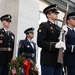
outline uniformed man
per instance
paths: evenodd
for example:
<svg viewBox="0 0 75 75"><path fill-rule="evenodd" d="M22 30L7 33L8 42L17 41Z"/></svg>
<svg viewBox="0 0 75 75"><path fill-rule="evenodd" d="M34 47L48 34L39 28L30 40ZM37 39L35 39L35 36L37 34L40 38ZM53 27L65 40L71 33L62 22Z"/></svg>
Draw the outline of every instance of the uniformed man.
<svg viewBox="0 0 75 75"><path fill-rule="evenodd" d="M44 9L43 11L45 14L48 20L47 22L42 22L40 25L38 30L37 41L38 46L42 48L41 53L41 60L40 58L41 64L41 71L42 75L61 75L62 71L61 63L58 63L57 61L59 49L55 48L56 43L59 41L58 38L60 33L60 29L55 23L56 19L57 21L58 15L59 13L57 9L57 5L55 4L53 4L49 6Z"/></svg>
<svg viewBox="0 0 75 75"><path fill-rule="evenodd" d="M69 13L67 16L67 27L68 31L66 35L66 49L64 55L64 65L66 66L66 70L67 74L65 75L75 75L75 28L74 30L75 26L75 12L71 12L73 13Z"/></svg>
<svg viewBox="0 0 75 75"><path fill-rule="evenodd" d="M32 40L34 37L34 28L29 28L25 30L24 33L26 34L26 38L24 40L20 40L19 45L18 52L18 56L23 55L28 59L33 60L31 61L36 62L36 45Z"/></svg>
<svg viewBox="0 0 75 75"><path fill-rule="evenodd" d="M7 15L2 16L0 19L2 23L3 27L4 28L0 29L0 75L8 75L8 64L11 60L13 55L14 43L15 36L14 35L10 30L9 32L9 27L11 22L12 16L9 14L5 14Z"/></svg>

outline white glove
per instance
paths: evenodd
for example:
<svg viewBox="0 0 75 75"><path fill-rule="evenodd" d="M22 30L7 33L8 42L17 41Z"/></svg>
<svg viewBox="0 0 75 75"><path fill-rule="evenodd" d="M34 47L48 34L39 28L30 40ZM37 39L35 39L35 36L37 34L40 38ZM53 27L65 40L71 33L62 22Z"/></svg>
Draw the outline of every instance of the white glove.
<svg viewBox="0 0 75 75"><path fill-rule="evenodd" d="M57 49L64 48L62 49L66 50L66 47L64 42L60 40L55 46L55 48L59 48Z"/></svg>
<svg viewBox="0 0 75 75"><path fill-rule="evenodd" d="M63 25L62 28L65 32L65 36L66 35L68 31L67 26L68 25Z"/></svg>

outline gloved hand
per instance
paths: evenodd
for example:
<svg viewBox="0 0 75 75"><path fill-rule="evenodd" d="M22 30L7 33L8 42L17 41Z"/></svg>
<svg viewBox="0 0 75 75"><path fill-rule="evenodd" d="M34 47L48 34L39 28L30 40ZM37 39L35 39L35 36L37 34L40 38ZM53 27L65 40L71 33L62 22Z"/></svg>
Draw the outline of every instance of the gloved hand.
<svg viewBox="0 0 75 75"><path fill-rule="evenodd" d="M66 50L66 47L64 42L60 40L57 44L56 42L55 48L59 48L57 49L64 48L62 49Z"/></svg>
<svg viewBox="0 0 75 75"><path fill-rule="evenodd" d="M65 36L67 34L68 30L67 25L63 25L62 28L65 32Z"/></svg>

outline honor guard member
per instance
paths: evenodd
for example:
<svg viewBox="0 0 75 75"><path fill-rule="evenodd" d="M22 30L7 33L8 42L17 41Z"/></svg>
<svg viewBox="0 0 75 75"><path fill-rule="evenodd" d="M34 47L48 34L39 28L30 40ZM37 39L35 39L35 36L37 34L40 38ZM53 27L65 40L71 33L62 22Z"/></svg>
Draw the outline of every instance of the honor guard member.
<svg viewBox="0 0 75 75"><path fill-rule="evenodd" d="M32 40L34 37L34 28L29 28L25 30L24 33L26 34L26 38L24 40L20 40L19 45L18 52L18 56L22 55L26 57L28 59L33 60L31 61L36 62L36 45Z"/></svg>
<svg viewBox="0 0 75 75"><path fill-rule="evenodd" d="M59 41L58 38L60 33L60 29L54 22L57 20L59 12L58 13L57 5L55 4L53 4L49 6L44 9L43 11L45 14L48 20L47 22L42 22L40 25L38 30L37 41L38 46L42 48L41 53L41 57L40 59L41 63L40 61L41 65L41 71L42 75L61 75L62 71L62 69L61 64L57 62L58 55L59 49L55 48L56 43Z"/></svg>
<svg viewBox="0 0 75 75"><path fill-rule="evenodd" d="M66 70L67 74L65 75L75 75L75 28L74 30L75 26L75 12L72 12L68 14L67 17L67 27L68 31L66 35L66 49L64 55L64 65L66 66Z"/></svg>
<svg viewBox="0 0 75 75"><path fill-rule="evenodd" d="M10 14L5 14L7 15L2 16L0 19L2 23L3 27L4 28L0 29L0 75L8 75L8 64L11 60L13 55L14 43L15 36L14 35L10 30L9 32L9 28L11 21L12 18Z"/></svg>

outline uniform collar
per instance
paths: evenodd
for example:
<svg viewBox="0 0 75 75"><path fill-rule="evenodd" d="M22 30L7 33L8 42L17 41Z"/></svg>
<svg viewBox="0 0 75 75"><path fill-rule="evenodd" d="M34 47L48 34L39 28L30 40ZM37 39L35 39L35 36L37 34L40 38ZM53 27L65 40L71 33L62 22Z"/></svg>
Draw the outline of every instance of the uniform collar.
<svg viewBox="0 0 75 75"><path fill-rule="evenodd" d="M53 24L55 24L55 22L51 20L48 20Z"/></svg>
<svg viewBox="0 0 75 75"><path fill-rule="evenodd" d="M4 32L8 31L8 29L7 31L4 27L3 29L6 31Z"/></svg>
<svg viewBox="0 0 75 75"><path fill-rule="evenodd" d="M72 29L70 26L66 26L71 30L74 30L75 32L75 28Z"/></svg>

